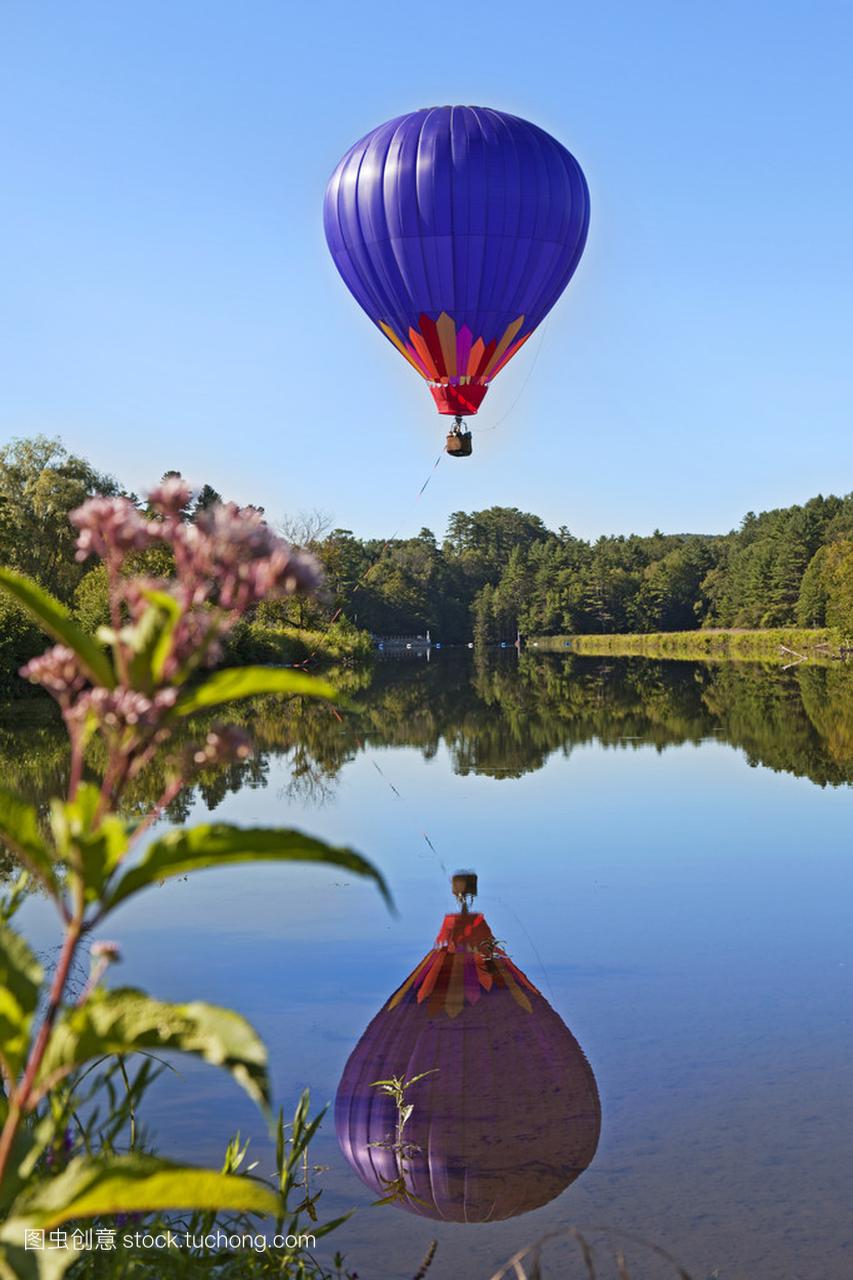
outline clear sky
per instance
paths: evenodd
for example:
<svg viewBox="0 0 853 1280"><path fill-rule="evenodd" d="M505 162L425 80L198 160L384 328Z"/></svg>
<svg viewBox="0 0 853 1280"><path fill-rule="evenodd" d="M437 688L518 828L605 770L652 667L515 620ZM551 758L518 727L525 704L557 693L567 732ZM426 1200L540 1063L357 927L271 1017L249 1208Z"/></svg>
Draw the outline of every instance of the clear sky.
<svg viewBox="0 0 853 1280"><path fill-rule="evenodd" d="M449 511L514 504L576 532L723 531L754 510L853 489L853 127L853 4L820 0L611 3L370 3L192 0L135 3L0 0L0 438L45 431L140 491L172 466L240 501L261 502L271 516L317 506L365 536L444 529ZM324 184L342 152L377 123L408 110L452 101L492 106L528 117L571 148L586 172L593 200L590 238L581 266L546 327L500 375L472 426L483 430L470 461L443 459L421 501L414 500L442 445L443 427L424 384L358 310L330 263L320 222Z"/></svg>

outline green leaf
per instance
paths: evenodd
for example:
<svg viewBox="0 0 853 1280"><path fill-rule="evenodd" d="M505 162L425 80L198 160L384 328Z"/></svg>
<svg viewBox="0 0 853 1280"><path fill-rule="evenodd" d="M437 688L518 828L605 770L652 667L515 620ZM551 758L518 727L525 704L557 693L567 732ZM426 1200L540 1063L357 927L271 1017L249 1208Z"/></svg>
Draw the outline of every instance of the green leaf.
<svg viewBox="0 0 853 1280"><path fill-rule="evenodd" d="M199 1002L180 1005L155 1000L132 987L111 990L96 989L82 1005L66 1010L56 1025L36 1079L35 1092L40 1096L67 1074L91 1060L110 1054L127 1054L143 1050L173 1050L189 1054L228 1071L255 1101L266 1107L269 1099L266 1046L245 1018L228 1009Z"/></svg>
<svg viewBox="0 0 853 1280"><path fill-rule="evenodd" d="M126 653L132 654L128 666L128 682L131 687L149 695L153 693L162 676L163 669L171 648L171 639L181 614L181 605L168 593L149 590L143 593L149 601L149 606L137 622L121 629L118 633L107 627L98 628L97 638L117 649L119 644Z"/></svg>
<svg viewBox="0 0 853 1280"><path fill-rule="evenodd" d="M26 1248L22 1245L0 1243L0 1280L60 1280L80 1255L73 1249ZM5 1236L22 1240L28 1224L10 1222L0 1232L0 1239Z"/></svg>
<svg viewBox="0 0 853 1280"><path fill-rule="evenodd" d="M162 618L162 625L151 655L151 670L156 682L162 680L163 670L171 649L171 642L175 628L181 616L181 608L177 600L169 593L150 589L143 592L146 599L159 610Z"/></svg>
<svg viewBox="0 0 853 1280"><path fill-rule="evenodd" d="M149 845L139 863L125 872L107 896L106 905L109 910L132 894L154 882L202 869L255 861L324 863L342 868L375 881L388 906L393 910L393 905L387 885L381 873L361 855L349 848L335 847L293 829L241 828L223 824L206 824L190 829L173 830Z"/></svg>
<svg viewBox="0 0 853 1280"><path fill-rule="evenodd" d="M125 1213L145 1213L169 1210L228 1211L275 1215L280 1207L279 1197L266 1185L246 1175L233 1176L212 1170L178 1165L149 1155L126 1155L103 1160L78 1157L59 1175L20 1195L14 1203L11 1220L0 1230L0 1239L3 1243L22 1244L25 1228L51 1230L69 1221Z"/></svg>
<svg viewBox="0 0 853 1280"><path fill-rule="evenodd" d="M264 694L305 695L333 700L338 696L331 685L307 674L290 669L257 666L226 669L215 673L186 691L179 697L173 714L183 716L234 701Z"/></svg>
<svg viewBox="0 0 853 1280"><path fill-rule="evenodd" d="M0 1055L7 1077L16 1078L26 1058L34 1015L37 1007L43 975L41 967L24 940L6 924L0 924Z"/></svg>
<svg viewBox="0 0 853 1280"><path fill-rule="evenodd" d="M331 1220L322 1225L312 1229L310 1233L315 1239L319 1239L340 1227L352 1216L352 1210L339 1217Z"/></svg>
<svg viewBox="0 0 853 1280"><path fill-rule="evenodd" d="M0 786L0 839L19 857L26 867L39 877L54 897L58 896L59 889L52 857L40 834L38 813L35 807L27 803L12 792Z"/></svg>
<svg viewBox="0 0 853 1280"><path fill-rule="evenodd" d="M38 1162L47 1148L57 1137L57 1122L48 1108L35 1122L19 1126L14 1137L8 1163L0 1187L0 1221L4 1220L11 1204L29 1181Z"/></svg>
<svg viewBox="0 0 853 1280"><path fill-rule="evenodd" d="M15 916L26 899L32 876L31 872L26 868L21 870L9 889L0 898L0 920L7 923Z"/></svg>
<svg viewBox="0 0 853 1280"><path fill-rule="evenodd" d="M81 874L86 902L99 899L110 875L121 860L128 847L129 831L124 821L115 815L107 815L96 822L100 799L100 789L92 783L80 783L73 801L67 802L57 799L51 800L51 825L57 849L62 857Z"/></svg>
<svg viewBox="0 0 853 1280"><path fill-rule="evenodd" d="M66 645L75 652L83 668L93 683L113 688L116 682L112 667L108 659L92 637L86 634L73 620L68 609L59 601L30 579L5 568L0 568L0 587L6 590L33 618L40 627L55 640Z"/></svg>

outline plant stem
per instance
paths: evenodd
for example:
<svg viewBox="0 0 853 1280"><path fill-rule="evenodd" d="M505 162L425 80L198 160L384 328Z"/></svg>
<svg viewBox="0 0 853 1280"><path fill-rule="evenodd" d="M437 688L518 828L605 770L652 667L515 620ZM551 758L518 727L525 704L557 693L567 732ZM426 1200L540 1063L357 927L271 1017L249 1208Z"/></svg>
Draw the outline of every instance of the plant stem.
<svg viewBox="0 0 853 1280"><path fill-rule="evenodd" d="M68 790L68 801L73 802L82 777L83 761L83 755L80 730L78 726L70 724L66 718L66 727L69 734L71 746L71 761Z"/></svg>
<svg viewBox="0 0 853 1280"><path fill-rule="evenodd" d="M126 1091L129 1111L130 1141L130 1149L135 1151L136 1143L136 1114L133 1096L133 1092L126 1068L124 1056L119 1054L117 1058L120 1071Z"/></svg>
<svg viewBox="0 0 853 1280"><path fill-rule="evenodd" d="M113 558L109 558L106 562L108 577L108 588L110 612L112 629L115 635L114 648L116 663L121 684L126 685L128 681L127 660L123 645L119 637L122 623L121 614L120 568Z"/></svg>
<svg viewBox="0 0 853 1280"><path fill-rule="evenodd" d="M47 1008L36 1038L31 1048L26 1068L20 1083L10 1098L7 1118L0 1137L0 1186L2 1184L17 1132L50 1039L51 1033L62 1003L63 996L82 931L82 920L76 916L67 926L61 953L50 991Z"/></svg>
<svg viewBox="0 0 853 1280"><path fill-rule="evenodd" d="M177 797L185 785L185 780L183 776L179 775L168 784L155 804L133 832L128 844L128 849L159 819L163 812Z"/></svg>
<svg viewBox="0 0 853 1280"><path fill-rule="evenodd" d="M120 749L113 749L110 754L101 787L100 795L94 819L94 827L98 825L106 814L110 812L116 805L122 789L125 784L130 763L129 753Z"/></svg>

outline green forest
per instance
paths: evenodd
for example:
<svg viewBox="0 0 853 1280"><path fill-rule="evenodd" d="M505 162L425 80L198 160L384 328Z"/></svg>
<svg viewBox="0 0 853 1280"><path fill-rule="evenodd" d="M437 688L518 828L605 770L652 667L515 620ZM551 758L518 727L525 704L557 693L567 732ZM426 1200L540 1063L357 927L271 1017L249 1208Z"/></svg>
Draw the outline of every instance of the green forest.
<svg viewBox="0 0 853 1280"><path fill-rule="evenodd" d="M567 525L551 531L537 515L506 507L452 514L442 540L427 528L408 539L363 539L316 512L282 516L278 526L290 540L313 551L324 567L326 587L321 601L294 598L261 605L232 641L240 660L287 660L312 651L320 639L328 656L369 650L368 634L432 633L433 639L487 643L523 635L589 635L675 632L707 628L829 627L843 643L853 637L853 495L817 496L799 505L746 515L737 529L721 534L606 535L591 542L575 536ZM29 574L64 602L90 631L106 620L106 583L103 568L77 563L68 513L90 495L128 493L121 483L65 449L59 441L40 437L11 442L0 450L0 563ZM8 689L19 666L42 647L42 638L12 603L0 599L0 677ZM221 496L205 484L185 511L186 520ZM169 572L169 565L159 562L134 566L160 577Z"/></svg>

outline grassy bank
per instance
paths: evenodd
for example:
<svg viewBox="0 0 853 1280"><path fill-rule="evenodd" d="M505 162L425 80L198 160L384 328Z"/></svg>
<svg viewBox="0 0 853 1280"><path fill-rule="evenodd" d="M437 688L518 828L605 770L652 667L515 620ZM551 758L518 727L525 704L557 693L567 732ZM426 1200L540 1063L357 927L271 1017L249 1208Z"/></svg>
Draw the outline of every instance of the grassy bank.
<svg viewBox="0 0 853 1280"><path fill-rule="evenodd" d="M778 628L763 630L705 630L641 634L535 636L528 641L530 646L546 652L570 652L592 656L640 656L686 660L707 659L729 659L771 661L785 663L795 660L792 653L805 655L812 659L828 659L839 652L837 639L829 629Z"/></svg>
<svg viewBox="0 0 853 1280"><path fill-rule="evenodd" d="M242 663L287 664L303 661L310 657L320 661L358 663L369 662L373 654L373 644L368 633L360 630L344 620L339 620L326 629L313 629L268 625L255 621L245 625L233 637L228 657Z"/></svg>
<svg viewBox="0 0 853 1280"><path fill-rule="evenodd" d="M325 667L359 667L370 664L374 656L374 647L369 634L342 620L325 629L315 629L268 625L257 621L239 624L225 644L224 665L229 666L250 664L271 665L292 665L309 659ZM36 632L27 647L3 646L4 636L0 628L0 701L9 703L19 700L39 702L44 698L44 691L21 679L18 673L22 664L35 654L43 651L48 643Z"/></svg>

